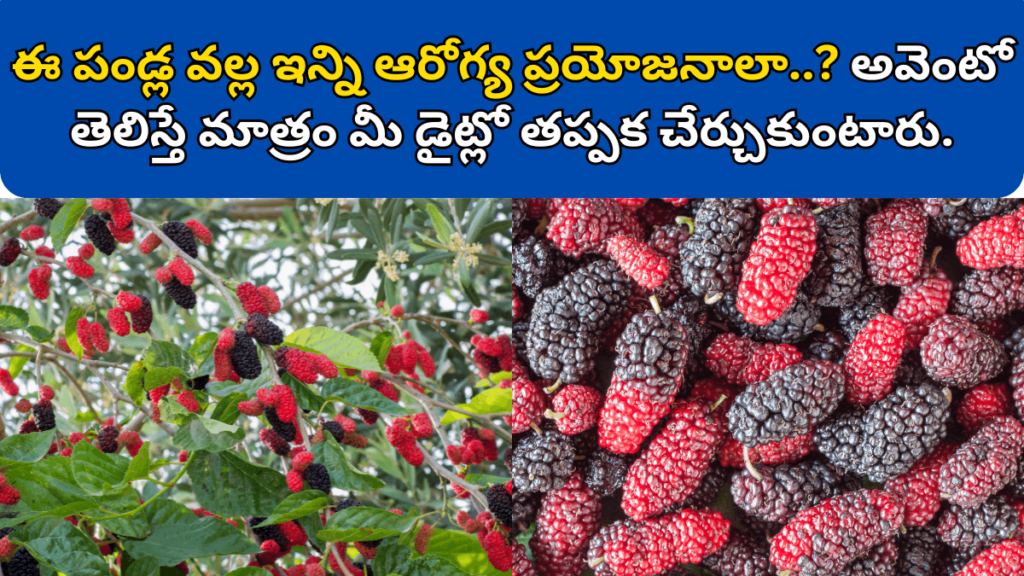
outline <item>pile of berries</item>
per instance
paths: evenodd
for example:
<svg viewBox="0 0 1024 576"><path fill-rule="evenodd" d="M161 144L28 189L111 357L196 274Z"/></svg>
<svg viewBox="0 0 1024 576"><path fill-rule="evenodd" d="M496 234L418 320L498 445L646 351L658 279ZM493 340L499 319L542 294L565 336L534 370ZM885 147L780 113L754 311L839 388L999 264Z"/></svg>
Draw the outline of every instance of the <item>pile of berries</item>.
<svg viewBox="0 0 1024 576"><path fill-rule="evenodd" d="M503 457L513 479L486 491L495 543L480 539L496 567L520 576L637 576L686 574L682 564L697 564L717 576L896 576L1000 576L1024 573L1024 208L1021 200L907 199L525 199L513 201L513 329L509 340L476 338L474 356L481 373L511 372L513 441ZM467 516L459 521L464 530L479 534L482 523Z"/></svg>

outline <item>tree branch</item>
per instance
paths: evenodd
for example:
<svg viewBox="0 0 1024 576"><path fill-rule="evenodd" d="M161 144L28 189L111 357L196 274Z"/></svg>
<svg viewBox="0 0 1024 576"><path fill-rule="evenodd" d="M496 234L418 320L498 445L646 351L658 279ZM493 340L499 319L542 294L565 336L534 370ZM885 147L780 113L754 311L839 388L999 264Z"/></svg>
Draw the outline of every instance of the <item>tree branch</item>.
<svg viewBox="0 0 1024 576"><path fill-rule="evenodd" d="M4 234L10 229L22 224L33 220L38 214L33 210L14 217L5 222L0 225L0 235Z"/></svg>

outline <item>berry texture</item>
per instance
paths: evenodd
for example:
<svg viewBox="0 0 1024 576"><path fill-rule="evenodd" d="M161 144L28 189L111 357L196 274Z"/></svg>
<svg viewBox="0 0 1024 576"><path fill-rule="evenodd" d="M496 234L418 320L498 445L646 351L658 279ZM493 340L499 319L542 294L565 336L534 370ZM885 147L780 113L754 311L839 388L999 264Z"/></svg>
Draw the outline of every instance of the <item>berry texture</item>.
<svg viewBox="0 0 1024 576"><path fill-rule="evenodd" d="M575 456L575 450L567 437L557 432L545 432L541 434L533 434L523 440L514 448L509 467L517 489L522 493L547 492L561 488L573 470L573 463Z"/></svg>
<svg viewBox="0 0 1024 576"><path fill-rule="evenodd" d="M569 275L556 286L545 290L537 300L527 336L527 353L531 368L543 378L551 380L561 379L565 383L578 383L592 370L601 334L613 317L619 313L630 291L629 280L616 264L601 260L584 267Z"/></svg>
<svg viewBox="0 0 1024 576"><path fill-rule="evenodd" d="M687 334L675 311L667 311L661 315L650 312L634 315L616 343L615 375L624 380L634 380L659 377L677 379L681 376L688 354Z"/></svg>
<svg viewBox="0 0 1024 576"><path fill-rule="evenodd" d="M973 432L992 419L999 417L1012 415L1012 399L1010 390L1005 384L995 383L978 385L967 391L958 403L955 413L957 422L968 431Z"/></svg>
<svg viewBox="0 0 1024 576"><path fill-rule="evenodd" d="M1021 204L1020 199L1004 198L981 198L969 199L962 198L958 199L934 199L939 209L938 214L932 215L936 229L956 242L965 236L977 225L993 217L1006 215L1015 211Z"/></svg>
<svg viewBox="0 0 1024 576"><path fill-rule="evenodd" d="M764 326L748 323L736 307L736 295L728 294L715 305L714 309L719 316L729 324L737 329L745 336L754 340L793 344L800 342L816 332L821 315L820 301L814 302L805 292L801 291L796 294L793 304L778 318Z"/></svg>
<svg viewBox="0 0 1024 576"><path fill-rule="evenodd" d="M1014 540L1007 540L980 554L972 560L959 572L956 576L1013 576L1024 572L1024 545Z"/></svg>
<svg viewBox="0 0 1024 576"><path fill-rule="evenodd" d="M866 232L864 252L870 278L876 285L883 286L887 285L906 286L913 282L921 268L927 231L928 220L918 200L896 200L867 219L865 227Z"/></svg>
<svg viewBox="0 0 1024 576"><path fill-rule="evenodd" d="M253 379L259 376L262 370L255 342L248 335L244 330L237 330L235 333L235 346L229 351L230 357L231 365L235 373L240 377L244 379Z"/></svg>
<svg viewBox="0 0 1024 576"><path fill-rule="evenodd" d="M179 307L186 309L194 309L197 301L196 295L190 286L184 285L176 278L172 278L168 283L164 284L164 290Z"/></svg>
<svg viewBox="0 0 1024 576"><path fill-rule="evenodd" d="M693 218L694 233L685 244L680 254L680 261L684 282L696 296L710 302L716 301L727 293L735 291L738 287L743 269L743 263L746 259L751 247L757 212L756 203L750 199L709 198L702 201Z"/></svg>
<svg viewBox="0 0 1024 576"><path fill-rule="evenodd" d="M668 260L643 243L630 237L617 235L610 238L606 244L607 250L613 259L627 275L641 286L652 290L658 288L665 280L668 275L669 269Z"/></svg>
<svg viewBox="0 0 1024 576"><path fill-rule="evenodd" d="M51 220L56 216L63 204L58 200L54 198L36 198L33 202L33 207L37 214L43 217Z"/></svg>
<svg viewBox="0 0 1024 576"><path fill-rule="evenodd" d="M795 205L790 205L769 213L762 218L760 231L743 266L743 271L738 293L737 308L744 316L747 322L758 325L765 325L780 317L793 303L798 287L810 270L816 247L817 224L809 210Z"/></svg>
<svg viewBox="0 0 1024 576"><path fill-rule="evenodd" d="M812 264L812 270L807 280L811 295L816 298L819 306L841 307L853 302L860 291L864 280L864 273L861 256L862 240L860 221L860 208L858 202L849 202L822 211L815 215L817 226L816 252Z"/></svg>
<svg viewBox="0 0 1024 576"><path fill-rule="evenodd" d="M974 324L965 318L952 315L944 315L933 322L921 344L921 360L930 377L941 384L961 388L968 388L995 377L1007 362L1007 356L1001 344L983 332Z"/></svg>
<svg viewBox="0 0 1024 576"><path fill-rule="evenodd" d="M512 277L513 285L517 287L529 298L536 299L544 289L554 285L569 272L569 263L567 259L550 240L529 235L520 235L513 244L512 251Z"/></svg>
<svg viewBox="0 0 1024 576"><path fill-rule="evenodd" d="M1024 267L1024 219L1020 210L1012 214L993 218L978 225L968 234L957 242L956 254L965 266L978 269L986 269L1010 266L1017 268Z"/></svg>
<svg viewBox="0 0 1024 576"><path fill-rule="evenodd" d="M138 311L131 313L132 331L138 334L148 333L153 319L153 311L151 303L148 298L144 296L140 296L142 303Z"/></svg>
<svg viewBox="0 0 1024 576"><path fill-rule="evenodd" d="M543 415L547 406L546 396L538 385L527 379L521 378L512 383L513 397L513 406L510 426L512 433L521 433L529 429L531 424L539 422Z"/></svg>
<svg viewBox="0 0 1024 576"><path fill-rule="evenodd" d="M839 366L827 361L803 361L777 371L766 380L739 395L728 412L729 430L738 441L750 447L801 435L809 432L837 408L845 390L845 379Z"/></svg>
<svg viewBox="0 0 1024 576"><path fill-rule="evenodd" d="M623 511L633 519L640 520L656 515L671 505L688 497L699 484L725 434L725 426L720 415L713 413L707 403L699 401L684 404L672 412L665 430L658 434L641 456L631 467L625 484L622 505Z"/></svg>
<svg viewBox="0 0 1024 576"><path fill-rule="evenodd" d="M311 489L318 490L330 495L331 491L331 479L326 467L322 464L313 462L304 472L303 475L304 480L308 483Z"/></svg>
<svg viewBox="0 0 1024 576"><path fill-rule="evenodd" d="M937 528L939 535L944 542L955 548L963 550L975 550L989 547L1013 536L1020 524L1017 512L1004 498L994 497L971 509L952 504L940 517Z"/></svg>
<svg viewBox="0 0 1024 576"><path fill-rule="evenodd" d="M896 574L908 576L943 576L946 557L948 553L945 545L939 538L936 530L932 527L908 528L906 535L897 540L899 551L899 558L896 565Z"/></svg>
<svg viewBox="0 0 1024 576"><path fill-rule="evenodd" d="M178 221L168 221L162 225L161 230L181 251L193 258L198 258L198 251L193 232L186 224Z"/></svg>
<svg viewBox="0 0 1024 576"><path fill-rule="evenodd" d="M882 491L863 490L834 497L814 507L802 510L771 541L770 560L777 568L808 576L838 573L854 560L895 535L903 521L903 503Z"/></svg>
<svg viewBox="0 0 1024 576"><path fill-rule="evenodd" d="M1017 461L1024 450L1024 425L1010 417L1001 417L988 422L946 462L940 467L938 483L939 490L952 503L967 507L976 506L1003 488L1015 477L1017 470Z"/></svg>
<svg viewBox="0 0 1024 576"><path fill-rule="evenodd" d="M576 259L585 253L606 253L605 243L612 237L617 235L639 240L642 236L642 228L635 216L623 210L621 206L612 200L604 199L567 199L549 223L547 237L565 254Z"/></svg>
<svg viewBox="0 0 1024 576"><path fill-rule="evenodd" d="M569 565L582 567L583 556L588 542L597 531L600 523L601 502L577 474L571 476L562 487L554 490L544 496L536 521L537 527L530 541L530 546L539 570L543 574L559 574L558 568L566 569Z"/></svg>
<svg viewBox="0 0 1024 576"><path fill-rule="evenodd" d="M22 247L18 238L14 237L11 237L6 239L0 247L0 267L5 267L9 266L15 261L22 251Z"/></svg>
<svg viewBox="0 0 1024 576"><path fill-rule="evenodd" d="M571 436L584 432L597 424L599 411L602 399L600 392L587 386L579 385L566 385L552 398L552 409L561 416L556 416L556 425L561 433Z"/></svg>
<svg viewBox="0 0 1024 576"><path fill-rule="evenodd" d="M33 416L39 430L44 431L55 428L55 418L52 404L49 399L44 398L37 401L32 408Z"/></svg>
<svg viewBox="0 0 1024 576"><path fill-rule="evenodd" d="M950 443L942 443L930 454L918 462L907 472L886 481L885 488L888 492L901 498L907 504L904 522L906 526L926 526L940 510L941 501L938 483L939 471L941 467L956 452L957 446Z"/></svg>
<svg viewBox="0 0 1024 576"><path fill-rule="evenodd" d="M768 544L765 540L743 532L733 531L730 535L728 542L720 549L714 558L715 572L721 576L775 576L775 572L769 561L769 549ZM704 560L705 567L709 565L708 559Z"/></svg>
<svg viewBox="0 0 1024 576"><path fill-rule="evenodd" d="M269 320L264 315L257 313L252 313L249 317L244 327L247 334L249 335L259 343L276 346L283 343L284 336L282 330L275 324Z"/></svg>
<svg viewBox="0 0 1024 576"><path fill-rule="evenodd" d="M747 513L765 522L786 523L802 509L815 506L832 497L859 488L859 482L843 474L830 464L817 461L805 461L797 464L774 467L761 467L757 471L761 478L756 478L747 470L735 475L732 480L731 490L735 503Z"/></svg>
<svg viewBox="0 0 1024 576"><path fill-rule="evenodd" d="M910 349L917 349L928 330L928 326L936 319L944 314L948 308L952 289L952 284L941 270L934 270L930 268L924 268L916 280L901 290L901 295L896 307L893 311L893 317L903 322L906 328L905 348Z"/></svg>
<svg viewBox="0 0 1024 576"><path fill-rule="evenodd" d="M84 224L85 231L90 241L99 251L108 256L112 254L116 248L117 243L107 226L105 221L99 214L92 214L85 219Z"/></svg>
<svg viewBox="0 0 1024 576"><path fill-rule="evenodd" d="M996 269L972 270L963 277L953 293L952 313L963 316L974 322L1002 317L1013 312L1024 308L1024 271L1013 268L994 268Z"/></svg>
<svg viewBox="0 0 1024 576"><path fill-rule="evenodd" d="M865 405L877 401L891 391L894 378L901 359L905 343L906 331L904 324L890 315L880 314L861 329L849 346L843 367L846 378L846 399L852 404Z"/></svg>
<svg viewBox="0 0 1024 576"><path fill-rule="evenodd" d="M589 454L583 474L586 483L599 497L607 497L612 495L625 483L629 468L632 459L627 456L616 454L603 448L601 448Z"/></svg>

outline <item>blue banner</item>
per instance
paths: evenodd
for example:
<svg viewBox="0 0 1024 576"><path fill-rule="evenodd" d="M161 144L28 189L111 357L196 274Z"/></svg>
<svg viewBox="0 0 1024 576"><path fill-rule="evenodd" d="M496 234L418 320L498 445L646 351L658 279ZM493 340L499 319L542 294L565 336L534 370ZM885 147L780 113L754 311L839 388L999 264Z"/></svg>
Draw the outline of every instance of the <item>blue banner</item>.
<svg viewBox="0 0 1024 576"><path fill-rule="evenodd" d="M6 0L0 4L0 52L7 63L0 72L0 178L11 193L22 196L363 196L1006 196L1020 188L1024 172L1022 95L1024 60L1015 56L1024 33L1024 4L1017 0L974 2L638 2L401 3L279 2L90 2Z"/></svg>

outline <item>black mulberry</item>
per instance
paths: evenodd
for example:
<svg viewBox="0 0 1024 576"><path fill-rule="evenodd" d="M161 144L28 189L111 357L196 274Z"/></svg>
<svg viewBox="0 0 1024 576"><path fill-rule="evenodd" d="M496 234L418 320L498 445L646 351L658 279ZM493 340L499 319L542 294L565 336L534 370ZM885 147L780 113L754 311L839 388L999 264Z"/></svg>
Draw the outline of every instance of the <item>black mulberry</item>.
<svg viewBox="0 0 1024 576"><path fill-rule="evenodd" d="M52 403L50 400L44 398L35 403L32 408L33 416L40 431L45 431L55 428L55 418Z"/></svg>
<svg viewBox="0 0 1024 576"><path fill-rule="evenodd" d="M139 294L139 298L143 301L141 307L135 312L131 314L132 329L135 333L139 334L148 333L153 319L153 312L152 305L148 297Z"/></svg>
<svg viewBox="0 0 1024 576"><path fill-rule="evenodd" d="M172 278L168 283L164 285L165 292L169 295L178 306L185 309L193 309L196 304L196 295L191 287L180 283L176 278Z"/></svg>
<svg viewBox="0 0 1024 576"><path fill-rule="evenodd" d="M99 251L106 255L111 255L116 248L117 243L107 226L106 221L98 214L94 213L87 217L84 223L85 232L92 243Z"/></svg>
<svg viewBox="0 0 1024 576"><path fill-rule="evenodd" d="M523 493L548 492L562 488L566 480L573 471L575 452L569 437L557 432L546 432L542 434L532 434L515 447L510 463L510 472L517 488Z"/></svg>
<svg viewBox="0 0 1024 576"><path fill-rule="evenodd" d="M329 474L325 466L319 463L312 463L304 472L304 480L309 483L310 487L315 490L319 490L330 496L332 487Z"/></svg>
<svg viewBox="0 0 1024 576"><path fill-rule="evenodd" d="M487 507L497 520L503 525L507 527L513 527L514 523L512 505L513 505L511 496L502 483L490 486L486 492Z"/></svg>
<svg viewBox="0 0 1024 576"><path fill-rule="evenodd" d="M773 523L786 523L802 509L815 506L836 495L858 489L860 485L856 478L845 475L828 463L812 460L790 465L781 465L774 467L762 467L758 469L759 479L746 470L733 476L731 490L735 503L747 513L763 521Z"/></svg>
<svg viewBox="0 0 1024 576"><path fill-rule="evenodd" d="M14 555L9 562L3 563L2 569L4 576L40 576L40 571L38 562L31 554L27 548L21 547Z"/></svg>
<svg viewBox="0 0 1024 576"><path fill-rule="evenodd" d="M949 551L945 544L941 541L934 527L914 527L908 528L906 535L898 539L899 557L897 564L897 573L903 576L939 576L943 573L942 569L948 559Z"/></svg>
<svg viewBox="0 0 1024 576"><path fill-rule="evenodd" d="M15 261L22 251L21 243L17 237L10 237L4 241L2 245L0 245L0 266L5 267L9 266Z"/></svg>
<svg viewBox="0 0 1024 576"><path fill-rule="evenodd" d="M254 313L249 315L248 319L244 326L246 332L259 343L276 346L282 344L284 338L282 330L275 324L266 318L263 314L258 313Z"/></svg>
<svg viewBox="0 0 1024 576"><path fill-rule="evenodd" d="M523 294L532 299L537 298L543 290L558 283L566 274L569 270L570 262L552 242L543 238L538 238L529 234L520 234L514 243L512 249L512 277L513 285L519 288Z"/></svg>
<svg viewBox="0 0 1024 576"><path fill-rule="evenodd" d="M100 450L105 453L114 453L118 451L119 447L117 440L119 433L117 426L103 426L97 434L97 443Z"/></svg>
<svg viewBox="0 0 1024 576"><path fill-rule="evenodd" d="M694 233L684 245L680 255L680 260L684 282L696 296L712 303L727 293L735 292L741 278L743 264L751 247L758 210L754 199L707 198L703 200L694 215Z"/></svg>
<svg viewBox="0 0 1024 576"><path fill-rule="evenodd" d="M993 217L1006 215L1012 212L1021 205L1021 200L1008 198L976 198L972 199L945 199L941 206L941 211L933 220L936 228L953 240L958 240L965 236L978 224Z"/></svg>
<svg viewBox="0 0 1024 576"><path fill-rule="evenodd" d="M257 351L257 347L255 343L244 330L235 330L235 345L229 353L232 366L236 374L243 379L254 379L260 375L262 368Z"/></svg>
<svg viewBox="0 0 1024 576"><path fill-rule="evenodd" d="M194 258L198 258L198 252L194 234L184 223L177 221L169 221L164 223L160 230L171 240L186 254Z"/></svg>
<svg viewBox="0 0 1024 576"><path fill-rule="evenodd" d="M290 543L277 524L261 527L255 527L267 519L264 517L250 517L248 520L249 525L258 544L262 544L265 541L272 540L276 542L282 550L288 549Z"/></svg>
<svg viewBox="0 0 1024 576"><path fill-rule="evenodd" d="M862 244L859 201L854 200L820 212L814 217L817 221L817 247L810 274L805 281L811 296L816 297L818 305L832 307L844 307L854 302L864 283L864 273L862 259Z"/></svg>
<svg viewBox="0 0 1024 576"><path fill-rule="evenodd" d="M34 209L38 215L51 220L58 214L63 205L60 201L54 198L36 198L33 202Z"/></svg>
<svg viewBox="0 0 1024 576"><path fill-rule="evenodd" d="M939 517L938 533L942 540L955 548L965 550L976 550L982 548L987 548L1012 537L1020 525L1018 514L1015 508L1004 499L999 497L993 497L973 508L964 507L953 504Z"/></svg>
<svg viewBox="0 0 1024 576"><path fill-rule="evenodd" d="M760 341L794 344L802 341L814 333L821 316L821 310L818 304L812 301L803 291L797 293L793 304L777 319L764 326L748 323L736 307L737 295L729 293L714 306L719 316L748 338Z"/></svg>
<svg viewBox="0 0 1024 576"><path fill-rule="evenodd" d="M586 461L584 472L584 480L588 487L600 497L608 497L622 487L628 474L629 467L633 459L628 455L617 454L603 448L599 448L592 453Z"/></svg>
<svg viewBox="0 0 1024 576"><path fill-rule="evenodd" d="M264 415L276 434L287 443L296 437L297 431L293 422L283 422L279 417L275 408L267 406L264 410Z"/></svg>
<svg viewBox="0 0 1024 576"><path fill-rule="evenodd" d="M616 344L615 376L623 380L634 380L658 377L674 379L680 376L687 357L687 347L686 332L682 324L671 313L659 314L649 311L633 316L620 336Z"/></svg>

